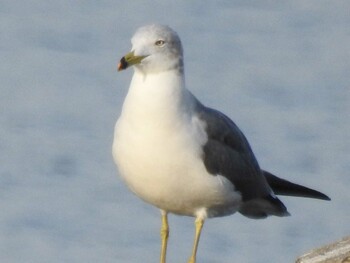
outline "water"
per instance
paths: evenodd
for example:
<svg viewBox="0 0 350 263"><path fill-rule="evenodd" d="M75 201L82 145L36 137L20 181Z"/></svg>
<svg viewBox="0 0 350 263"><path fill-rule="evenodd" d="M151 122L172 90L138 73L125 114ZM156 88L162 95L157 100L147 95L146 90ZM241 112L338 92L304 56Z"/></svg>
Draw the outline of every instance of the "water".
<svg viewBox="0 0 350 263"><path fill-rule="evenodd" d="M156 209L142 202L130 193L118 177L111 156L114 123L118 116L133 70L116 73L116 61L130 49L130 38L137 27L153 21L171 25L181 36L185 51L186 79L189 89L207 105L221 110L231 117L246 134L262 167L280 176L325 192L332 198L332 202L281 197L293 216L288 218L269 218L265 220L249 220L239 215L209 220L205 224L199 249L198 262L293 262L298 255L314 247L331 242L349 234L350 211L349 207L350 129L350 81L348 74L350 67L349 3L301 2L289 1L277 4L247 3L243 1L214 3L205 0L199 4L164 1L157 4L152 1L117 2L113 1L37 1L22 2L2 1L0 9L0 28L1 32L0 53L1 104L0 121L0 262L158 262L160 216ZM169 262L185 262L189 255L193 237L193 222L191 218L170 216Z"/></svg>

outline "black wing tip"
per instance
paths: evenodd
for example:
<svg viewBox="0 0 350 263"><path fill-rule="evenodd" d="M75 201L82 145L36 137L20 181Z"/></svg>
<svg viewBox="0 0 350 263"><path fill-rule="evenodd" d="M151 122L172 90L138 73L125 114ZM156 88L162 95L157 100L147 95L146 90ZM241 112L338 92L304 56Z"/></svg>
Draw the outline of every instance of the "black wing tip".
<svg viewBox="0 0 350 263"><path fill-rule="evenodd" d="M322 193L321 194L320 199L323 200L327 201L331 201L331 198L328 196Z"/></svg>
<svg viewBox="0 0 350 263"><path fill-rule="evenodd" d="M300 197L311 198L327 201L331 201L331 198L325 194L316 190L309 188L305 187L306 192L304 193L308 192L308 194L305 194L305 196L300 195Z"/></svg>
<svg viewBox="0 0 350 263"><path fill-rule="evenodd" d="M278 177L268 172L263 170L263 173L268 182L268 183L276 195L281 195L299 197L308 198L312 198L322 200L329 201L332 199L331 198L321 192L301 185L293 183L284 179Z"/></svg>
<svg viewBox="0 0 350 263"><path fill-rule="evenodd" d="M304 198L308 198L321 200L326 201L331 201L331 198L321 192L318 191L310 188L304 187L306 188L302 189L302 192L294 194L285 194L287 196L291 196ZM283 195L285 195L284 194L280 194Z"/></svg>

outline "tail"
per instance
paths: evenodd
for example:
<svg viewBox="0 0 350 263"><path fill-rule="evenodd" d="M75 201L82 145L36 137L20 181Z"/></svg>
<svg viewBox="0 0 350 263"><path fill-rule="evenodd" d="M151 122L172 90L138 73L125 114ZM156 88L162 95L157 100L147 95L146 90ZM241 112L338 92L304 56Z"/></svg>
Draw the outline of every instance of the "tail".
<svg viewBox="0 0 350 263"><path fill-rule="evenodd" d="M282 195L291 196L302 197L319 199L324 200L331 200L328 196L320 192L288 181L280 178L266 171L263 171L263 174L267 180L268 183L276 195Z"/></svg>

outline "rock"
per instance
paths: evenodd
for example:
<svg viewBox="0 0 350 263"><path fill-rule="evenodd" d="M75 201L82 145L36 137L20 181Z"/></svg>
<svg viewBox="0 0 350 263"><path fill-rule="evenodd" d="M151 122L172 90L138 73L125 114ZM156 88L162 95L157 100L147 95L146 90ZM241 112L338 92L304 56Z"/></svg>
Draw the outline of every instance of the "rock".
<svg viewBox="0 0 350 263"><path fill-rule="evenodd" d="M303 255L297 259L296 263L350 263L350 235L334 243L313 250Z"/></svg>

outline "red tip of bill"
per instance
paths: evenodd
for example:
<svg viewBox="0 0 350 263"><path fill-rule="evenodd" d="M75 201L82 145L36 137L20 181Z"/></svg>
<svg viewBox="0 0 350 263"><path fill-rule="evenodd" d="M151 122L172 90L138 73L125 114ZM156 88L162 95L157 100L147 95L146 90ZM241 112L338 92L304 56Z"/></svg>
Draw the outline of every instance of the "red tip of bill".
<svg viewBox="0 0 350 263"><path fill-rule="evenodd" d="M119 62L117 68L118 72L122 70L123 70L122 63Z"/></svg>
<svg viewBox="0 0 350 263"><path fill-rule="evenodd" d="M118 71L120 71L126 69L128 66L128 62L127 64L126 60L124 56L123 59L122 57L117 67Z"/></svg>

